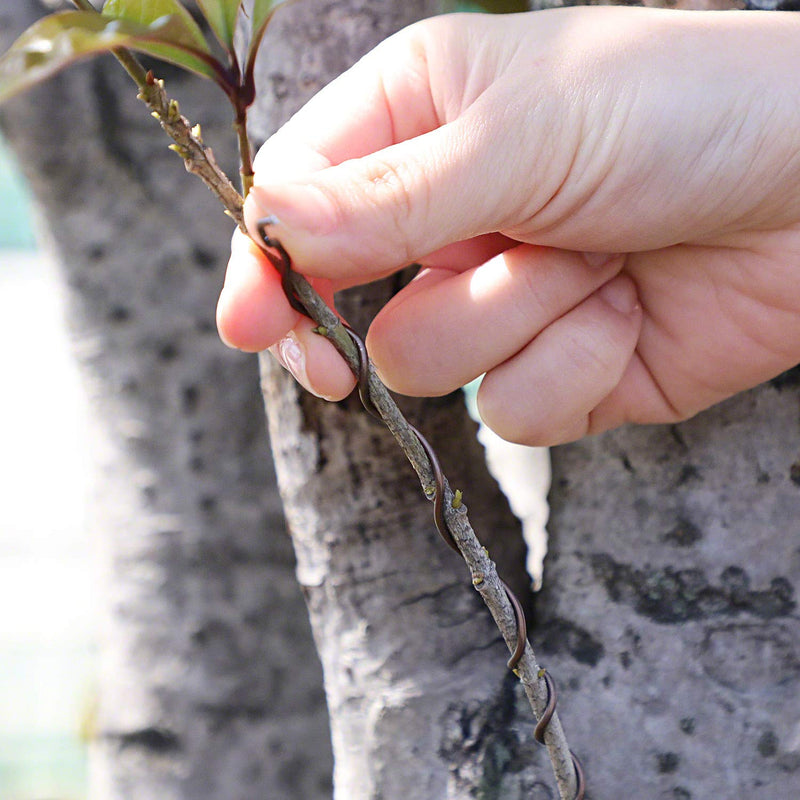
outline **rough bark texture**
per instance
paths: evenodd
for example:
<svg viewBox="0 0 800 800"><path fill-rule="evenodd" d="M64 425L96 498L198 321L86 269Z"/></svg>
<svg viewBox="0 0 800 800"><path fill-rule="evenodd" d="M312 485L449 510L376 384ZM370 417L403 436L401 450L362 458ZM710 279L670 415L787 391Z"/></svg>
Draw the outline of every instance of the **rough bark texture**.
<svg viewBox="0 0 800 800"><path fill-rule="evenodd" d="M800 635L796 591L800 574L800 373L798 369L675 427L629 428L553 450L549 553L545 563L544 591L537 604L540 623L532 638L563 687L561 707L573 746L583 755L593 799L640 797L667 800L745 797L766 800L800 797ZM797 3L714 0L646 1L644 5L701 9L741 8L794 9ZM536 7L568 5L544 1Z"/></svg>
<svg viewBox="0 0 800 800"><path fill-rule="evenodd" d="M791 798L800 795L800 632L796 591L800 576L800 373L795 371L676 427L629 428L553 451L554 487L551 497L550 550L546 565L541 629L534 634L563 686L562 714L568 720L572 743L585 757L593 797L695 798Z"/></svg>
<svg viewBox="0 0 800 800"><path fill-rule="evenodd" d="M108 505L101 517L115 587L110 597L113 627L99 743L108 797L279 798L323 796L327 761L313 659L302 647L303 621L285 571L290 559L278 534L264 535L278 511L258 497L265 467L259 451L247 449L260 435L244 362L220 353L208 317L217 283L198 266L222 256L228 233L212 226L219 212L201 192L180 204L173 199L194 190L164 149L135 107L112 102L111 66L93 67L8 110L5 122L37 185L73 290L73 314L101 430ZM800 794L800 635L794 587L800 576L800 378L796 371L677 427L626 429L555 451L550 553L531 638L561 686L560 708L569 739L587 765L590 798L676 800L745 797L780 800ZM439 542L415 477L386 431L351 400L331 405L307 396L266 358L261 369L281 489L325 677L336 757L336 796L342 800L472 798L512 800L556 798L549 766L532 737L533 724L498 637L458 558ZM317 89L391 30L434 9L426 2L306 0L284 15L267 40L259 131L265 136ZM525 581L518 529L487 474L460 396L407 404L413 420L434 443L453 485L464 489L473 522L515 590ZM349 295L341 308L359 330L394 287L386 284ZM111 131L131 117L131 140L107 135ZM210 140L213 106L201 115Z"/></svg>
<svg viewBox="0 0 800 800"><path fill-rule="evenodd" d="M293 557L274 483L254 359L229 352L218 340L212 317L233 227L200 182L186 174L158 127L135 97L135 88L113 59L102 59L75 69L3 109L2 123L39 200L42 229L63 270L70 321L95 423L91 446L96 469L93 525L102 554L104 593L100 708L92 761L92 795L100 800L330 798L331 753L319 662L310 636L305 606L293 575ZM229 111L216 87L173 70L158 68L188 114L203 124L204 134L236 175ZM43 9L35 2L18 2L0 11L0 50Z"/></svg>
<svg viewBox="0 0 800 800"><path fill-rule="evenodd" d="M505 668L507 652L471 584L463 563L437 539L429 506L407 461L386 430L363 411L355 398L333 406L304 394L267 358L262 361L263 379L279 481L298 560L298 574L309 605L314 633L321 655L332 722L335 763L335 796L343 800L466 797L502 798L553 797L551 769L542 755L531 765L533 719L514 693L515 678ZM436 2L338 1L308 0L289 9L268 36L261 86L269 79L274 91L260 102L259 131L270 132L319 88L390 32L437 8ZM410 419L431 439L454 486L464 488L473 522L510 583L525 592L524 553L518 526L485 468L461 395L409 404ZM356 328L364 330L375 309L397 288L391 282L355 292L342 299L339 307Z"/></svg>

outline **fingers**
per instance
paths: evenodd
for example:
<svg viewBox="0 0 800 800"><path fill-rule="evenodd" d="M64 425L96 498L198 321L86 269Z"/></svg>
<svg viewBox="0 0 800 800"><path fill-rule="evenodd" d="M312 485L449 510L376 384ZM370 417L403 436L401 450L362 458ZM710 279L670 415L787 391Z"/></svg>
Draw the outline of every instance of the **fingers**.
<svg viewBox="0 0 800 800"><path fill-rule="evenodd" d="M258 186L253 192L253 199L245 213L250 230L257 219L272 214L278 222L269 232L283 243L299 267L311 265L315 274L343 278L357 276L365 282L390 269L398 268L448 244L502 228L502 216L496 211L502 204L502 193L492 178L498 176L507 186L510 176L508 163L494 156L485 158L468 120L459 120L416 138L384 149L380 152L324 170L300 182ZM479 216L465 197L480 198L483 213Z"/></svg>
<svg viewBox="0 0 800 800"><path fill-rule="evenodd" d="M231 256L217 307L217 326L221 338L227 345L249 352L257 352L271 346L296 325L301 316L289 304L282 289L279 275L260 252L254 243L237 230L232 237Z"/></svg>
<svg viewBox="0 0 800 800"><path fill-rule="evenodd" d="M510 19L458 15L426 21L391 38L317 96L262 148L257 160L256 183L244 211L251 232L259 219L272 214L278 222L269 232L281 240L300 270L316 275L367 280L418 259L449 244L516 224L523 192L526 205L546 202L573 153L567 145L559 156L550 145L537 148L535 142L568 141L576 137L557 136L546 116L520 111L525 102L499 80L503 54L514 51L515 25ZM533 160L540 164L535 181L530 171Z"/></svg>
<svg viewBox="0 0 800 800"><path fill-rule="evenodd" d="M477 267L460 272L437 268L423 272L379 313L370 328L367 343L376 368L390 388L402 393L416 395L438 395L450 392L513 357L543 330L584 301L618 272L624 263L622 257L595 257L521 244Z"/></svg>
<svg viewBox="0 0 800 800"><path fill-rule="evenodd" d="M313 332L314 323L291 308L282 289L280 277L253 242L238 231L233 236L232 254L217 309L217 324L221 338L230 346L249 352L269 349L282 365L289 370L302 385L312 393L330 400L338 400L348 395L355 384L353 375L339 354L327 339ZM329 282L316 280L314 286L329 305L333 306L333 288Z"/></svg>
<svg viewBox="0 0 800 800"><path fill-rule="evenodd" d="M486 371L477 399L483 420L502 437L525 444L553 444L574 439L605 425L623 423L626 398L618 396L612 405L603 402L614 393L625 375L636 377L629 369L642 325L642 313L633 279L620 273L624 263L623 257L573 253L523 245L498 255L484 265L458 273L439 267L425 270L386 306L373 323L367 341L375 365L389 387L406 394L433 395L450 392ZM599 405L602 414L591 419Z"/></svg>
<svg viewBox="0 0 800 800"><path fill-rule="evenodd" d="M483 420L502 437L523 444L550 445L574 440L592 431L591 414L615 388L623 377L634 354L642 320L635 284L629 276L618 275L589 298L549 326L519 353L487 374L478 392L478 407Z"/></svg>
<svg viewBox="0 0 800 800"><path fill-rule="evenodd" d="M340 400L349 395L355 385L355 379L347 364L335 349L328 339L314 332L315 323L307 318L301 317L297 325L274 345L270 347L270 351L304 388L319 397L333 401Z"/></svg>
<svg viewBox="0 0 800 800"><path fill-rule="evenodd" d="M431 20L401 32L325 90L268 143L258 163L256 186L245 211L251 231L257 218L273 213L280 221L275 231L303 272L367 280L450 243L499 229L520 239L565 249L644 251L729 233L746 225L762 229L795 220L800 200L786 201L800 174L795 146L792 103L769 102L783 94L765 91L763 59L772 64L772 73L790 77L798 59L792 20L765 18L741 20L738 16L623 9L564 9L545 14L499 16L455 15Z"/></svg>

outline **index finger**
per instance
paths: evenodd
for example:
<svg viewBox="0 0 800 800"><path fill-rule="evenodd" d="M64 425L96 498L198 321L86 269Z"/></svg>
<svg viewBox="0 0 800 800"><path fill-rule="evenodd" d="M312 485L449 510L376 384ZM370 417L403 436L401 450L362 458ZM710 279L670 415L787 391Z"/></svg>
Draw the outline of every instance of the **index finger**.
<svg viewBox="0 0 800 800"><path fill-rule="evenodd" d="M485 41L484 31L472 14L426 20L391 37L318 94L263 146L257 158L255 184L244 210L250 231L255 231L259 219L272 214L279 220L272 234L284 243L300 271L348 281L371 279L457 241L499 229L499 219L486 219L501 206L503 180L487 181L510 168L510 160L500 153L486 159L486 141L492 138L477 107L496 70L497 53ZM483 201L478 208L464 200L479 195ZM411 209L410 219L397 219Z"/></svg>
<svg viewBox="0 0 800 800"><path fill-rule="evenodd" d="M431 93L423 51L417 46L409 46L414 40L413 29L407 29L385 41L318 93L306 104L260 148L254 163L256 193L259 186L296 179L354 158L358 158L434 129L442 124Z"/></svg>

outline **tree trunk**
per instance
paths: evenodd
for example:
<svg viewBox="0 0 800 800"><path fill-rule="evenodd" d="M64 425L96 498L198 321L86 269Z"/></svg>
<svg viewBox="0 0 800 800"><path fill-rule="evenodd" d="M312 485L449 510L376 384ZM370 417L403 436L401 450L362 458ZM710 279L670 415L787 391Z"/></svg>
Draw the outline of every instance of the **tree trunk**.
<svg viewBox="0 0 800 800"><path fill-rule="evenodd" d="M228 351L217 339L213 314L233 228L207 190L184 170L144 106L135 99L136 88L112 59L102 59L68 71L49 84L3 108L2 125L29 178L40 208L42 239L54 249L67 290L69 319L94 419L91 447L94 461L93 527L102 556L103 626L98 718L91 760L92 796L101 800L177 800L330 797L331 752L319 663L310 635L305 606L293 574L294 558L285 529L269 456L255 359ZM158 65L188 115L202 123L205 136L235 175L230 116L216 87ZM2 10L1 49L43 10L37 2L17 2Z"/></svg>
<svg viewBox="0 0 800 800"><path fill-rule="evenodd" d="M409 464L386 429L366 414L355 397L334 405L306 395L267 357L262 360L263 382L280 488L298 559L298 575L309 605L312 625L322 660L332 725L335 762L335 796L341 800L462 797L505 798L551 797L552 776L546 760L532 745L530 712L518 711L514 677L506 669L507 652L462 563L437 537L431 513ZM260 85L272 82L273 93L263 95L254 122L265 134L277 127L314 92L395 29L437 9L437 3L420 1L401 4L382 0L308 0L282 12L268 35ZM508 581L523 595L528 585L519 526L487 470L460 392L447 398L406 403L408 414L435 446L454 486L464 488L474 524ZM355 328L364 330L374 312L398 286L396 280L350 292L340 299L339 307ZM526 734L520 741L516 723Z"/></svg>
<svg viewBox="0 0 800 800"><path fill-rule="evenodd" d="M748 796L772 800L798 796L800 745L797 728L800 654L793 585L800 569L800 551L792 540L800 507L796 379L788 377L677 427L628 429L557 450L550 551L532 639L561 685L561 710L568 736L587 764L591 798L695 798ZM334 739L337 798L555 798L548 768L533 744L531 718L520 706L520 688L503 672L501 646L487 646L495 634L464 580L463 568L437 541L413 476L389 436L351 401L331 406L304 395L266 358L262 370L279 480L325 675ZM517 548L516 534L486 476L459 398L409 403L412 420L435 440L447 471L471 466L473 474L455 479L465 490L478 531L501 563ZM320 3L313 20L293 25L295 36L312 29L314 42L326 43L351 20L379 11L385 3ZM386 286L351 296L341 308L363 330L372 309L392 291ZM283 103L268 109L270 131L307 97L300 86L279 71ZM336 40L335 53L350 62L374 41L354 35ZM288 47L308 54L313 42L286 39ZM328 47L321 43L313 58L327 64Z"/></svg>
<svg viewBox="0 0 800 800"><path fill-rule="evenodd" d="M97 410L103 412L109 497L125 506L124 520L107 509L109 560L120 588L112 597L116 633L106 699L129 693L101 723L107 771L119 797L310 797L326 771L308 756L319 746L312 660L293 648L303 626L284 572L265 562L288 562L280 537L242 534L247 518L261 532L267 512L255 501L262 460L229 435L231 418L256 421L240 360L216 354L207 322L198 324L197 302L213 307L213 290L203 293L197 246L221 254L228 237L208 225L219 211L203 196L176 207L169 199L192 188L171 163L159 169L162 147L143 154L157 136L128 106L111 109L111 122L134 118L131 141L101 134L108 112L85 89L87 77L66 79L45 112L24 99L5 120L38 183L60 251L67 256L75 306ZM562 688L560 707L568 737L586 764L591 798L697 799L714 797L791 798L800 794L800 632L793 589L800 571L800 464L799 373L795 371L679 426L625 429L555 450L550 551L531 639ZM261 359L262 375L278 478L325 677L336 759L335 792L340 800L428 798L543 799L557 797L545 755L533 741L533 723L516 680L504 667L507 654L459 559L439 542L414 474L386 431L353 400L330 405L301 392L269 359ZM434 10L432 2L305 0L286 9L267 38L262 69L261 132L270 132L317 89L396 27ZM460 396L405 403L411 418L433 442L454 485L464 490L475 528L515 590L526 585L519 529L489 476ZM358 330L398 284L392 281L346 294L340 307ZM270 744L288 755L279 763L285 774L300 774L310 788L294 790L244 781L276 762L262 759ZM180 471L202 445L206 470L221 469L222 479ZM280 717L290 704L303 710L278 734ZM147 179L132 180L131 165L147 161ZM100 87L111 73L94 67L87 72ZM24 141L23 124L36 131L36 142ZM162 241L156 253L133 243ZM170 405L185 413L165 418ZM224 424L211 411L225 408Z"/></svg>
<svg viewBox="0 0 800 800"><path fill-rule="evenodd" d="M551 497L550 550L546 566L541 628L533 633L564 688L561 708L573 744L584 757L594 798L755 798L769 800L800 797L800 634L795 591L800 576L800 369L677 426L627 428L553 451L554 488Z"/></svg>

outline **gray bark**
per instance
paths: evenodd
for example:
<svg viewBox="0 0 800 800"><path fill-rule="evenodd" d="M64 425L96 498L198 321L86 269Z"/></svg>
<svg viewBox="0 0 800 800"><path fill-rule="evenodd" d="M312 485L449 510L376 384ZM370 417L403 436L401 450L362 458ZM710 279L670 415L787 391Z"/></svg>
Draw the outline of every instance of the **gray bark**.
<svg viewBox="0 0 800 800"><path fill-rule="evenodd" d="M546 565L541 629L534 633L563 687L562 714L573 744L585 758L593 797L788 799L800 795L800 630L795 589L800 580L800 374L797 370L678 426L625 429L553 451L554 487L551 497L550 550Z"/></svg>
<svg viewBox="0 0 800 800"><path fill-rule="evenodd" d="M27 174L39 204L42 239L54 250L67 292L69 321L94 420L91 449L95 467L92 526L101 554L102 652L96 737L92 745L92 796L99 799L330 798L331 750L321 677L274 481L258 386L256 359L228 351L217 339L213 316L233 227L200 182L186 174L144 106L135 99L136 89L113 59L101 59L74 69L2 109L2 125ZM188 115L203 123L204 134L235 176L229 113L217 88L168 68L158 69ZM5 4L0 25L1 50L43 9L36 2Z"/></svg>
<svg viewBox="0 0 800 800"><path fill-rule="evenodd" d="M5 122L36 181L74 292L72 302L103 433L109 496L131 513L105 512L109 563L121 587L111 600L116 636L106 698L127 694L113 725L103 716L101 746L119 797L310 797L326 771L308 758L320 746L311 659L291 649L303 625L285 571L266 564L289 562L280 536L246 535L247 521L262 532L275 509L256 502L265 462L244 445L259 437L256 429L229 438L230 419L258 420L240 360L219 355L207 320L198 322L197 303L213 306L194 247L222 254L228 237L210 225L219 212L201 191L189 204L171 202L192 184L159 146L148 154L147 179L133 175L131 155L158 137L131 105L117 108L111 120L133 120L134 145L116 151L117 137L103 138L99 102L70 77L44 110L29 99L9 110ZM627 429L555 450L549 560L530 638L561 687L560 709L568 737L586 764L591 798L791 798L800 792L799 702L800 634L794 589L800 570L800 441L797 373L792 373L677 427ZM336 797L363 798L555 798L545 754L532 742L533 721L514 678L504 668L506 653L459 560L439 542L414 475L388 434L351 400L329 405L304 394L266 358L262 378L280 486L325 677L336 758ZM424 2L310 0L295 5L266 41L259 129L265 136L316 90L394 28L432 9ZM463 489L476 528L515 590L526 583L519 531L484 466L460 397L407 403L410 416L436 446L453 485ZM397 287L392 282L349 294L340 307L361 331L374 309ZM277 768L308 782L293 795L277 783L245 784L260 769L270 772L269 743L286 754ZM184 465L198 449L223 476L187 475ZM75 135L65 96L84 121L83 133ZM210 140L213 106L201 115ZM132 249L142 236L163 246ZM109 71L84 71L102 84ZM263 666L284 655L267 679ZM133 678L127 659L147 670ZM277 731L283 712L293 722ZM224 424L211 410L224 408Z"/></svg>
<svg viewBox="0 0 800 800"><path fill-rule="evenodd" d="M262 360L263 381L279 483L298 559L298 575L308 601L315 638L322 660L333 734L336 797L349 800L365 798L552 797L550 767L531 742L533 721L514 691L515 678L504 667L508 655L459 558L439 542L427 504L413 472L388 432L362 410L356 398L332 406L302 393L268 357ZM408 3L307 0L279 15L266 43L261 83L273 88L261 98L254 124L264 135L273 130L318 89L393 30L437 9L438 3L417 1ZM438 449L453 486L465 489L473 523L507 579L523 595L527 587L519 525L485 469L483 456L460 394L446 398L408 403L409 415ZM340 297L340 308L355 327L363 331L375 310L396 289L396 280Z"/></svg>

